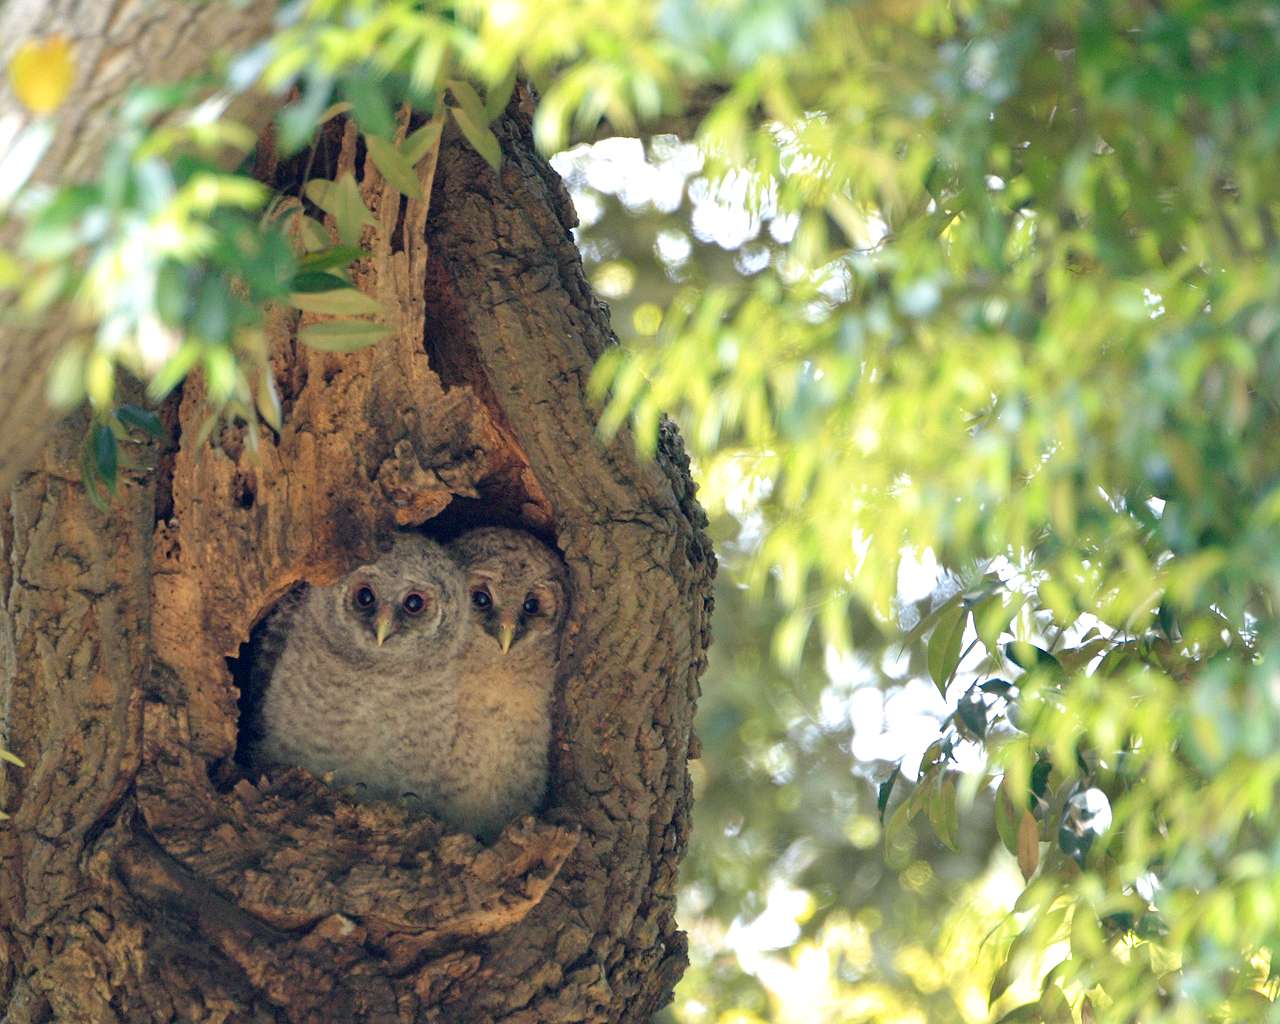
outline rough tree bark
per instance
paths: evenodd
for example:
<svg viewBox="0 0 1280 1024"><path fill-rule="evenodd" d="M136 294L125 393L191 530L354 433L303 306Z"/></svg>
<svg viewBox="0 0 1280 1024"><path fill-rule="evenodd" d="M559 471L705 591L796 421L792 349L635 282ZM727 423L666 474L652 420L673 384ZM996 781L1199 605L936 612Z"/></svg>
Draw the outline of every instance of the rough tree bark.
<svg viewBox="0 0 1280 1024"><path fill-rule="evenodd" d="M676 870L687 840L693 708L707 643L713 558L677 434L665 429L656 462L635 455L628 436L602 446L584 387L593 360L612 339L607 314L588 289L570 232L574 214L560 181L533 148L523 91L495 127L506 155L500 175L447 132L428 209L384 184L347 128L336 146L336 168L355 170L376 220L357 282L392 312L396 336L352 355L321 354L296 344L297 312L271 314L272 365L285 408L284 427L254 462L237 427L195 450L204 409L197 378L167 408L172 444L138 445L109 514L94 510L76 473L81 423L64 424L0 507L0 658L4 688L4 742L28 767L5 767L0 803L14 818L0 829L0 985L7 1024L46 1021L645 1021L666 1001L685 964L685 942L673 919ZM558 543L570 568L575 594L557 706L549 809L514 823L491 848L388 806L354 806L299 770L249 777L234 762L238 721L236 680L255 624L297 581L332 582L397 527L453 528L477 521L522 523Z"/></svg>

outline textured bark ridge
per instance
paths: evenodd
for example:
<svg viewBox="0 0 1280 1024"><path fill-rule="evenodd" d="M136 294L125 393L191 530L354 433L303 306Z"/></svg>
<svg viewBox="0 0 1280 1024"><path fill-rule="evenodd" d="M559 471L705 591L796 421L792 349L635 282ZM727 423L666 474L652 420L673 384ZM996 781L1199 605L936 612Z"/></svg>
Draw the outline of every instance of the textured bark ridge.
<svg viewBox="0 0 1280 1024"><path fill-rule="evenodd" d="M500 175L447 132L429 205L404 199L365 162L353 129L332 140L336 170L354 170L377 221L358 283L389 310L395 336L360 354L324 354L297 345L298 313L282 310L269 321L273 369L285 405L284 426L253 458L238 427L195 445L205 413L198 379L170 404L171 446L138 445L109 515L95 512L76 479L78 424L64 427L6 499L0 524L0 640L6 743L28 766L6 769L0 800L14 818L0 829L0 994L6 1021L645 1021L666 1001L686 959L673 916L676 870L688 833L691 722L707 641L713 559L677 435L666 431L657 462L635 457L629 437L601 446L584 389L593 357L612 340L606 312L589 293L571 236L572 212L560 182L533 150L524 95L496 127L506 155ZM333 582L396 528L454 529L472 522L522 523L559 544L575 586L552 753L553 787L546 813L513 823L491 848L387 805L357 806L296 768L259 778L235 764L239 707L229 660L245 656L254 625L299 581Z"/></svg>

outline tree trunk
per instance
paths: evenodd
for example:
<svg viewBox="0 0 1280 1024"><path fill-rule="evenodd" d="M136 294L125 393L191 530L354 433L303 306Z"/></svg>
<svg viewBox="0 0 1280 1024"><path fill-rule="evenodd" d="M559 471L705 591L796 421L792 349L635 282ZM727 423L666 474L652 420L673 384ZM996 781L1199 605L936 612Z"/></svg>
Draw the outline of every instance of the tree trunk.
<svg viewBox="0 0 1280 1024"><path fill-rule="evenodd" d="M564 187L531 145L528 95L521 90L496 129L506 155L500 175L447 131L428 208L385 185L348 126L335 143L337 169L355 171L378 226L367 229L357 283L387 308L396 335L359 354L324 354L296 344L297 311L269 315L273 371L286 410L281 434L264 439L256 462L237 426L195 443L204 415L201 382L193 378L166 408L172 444L138 444L109 514L96 512L77 478L80 423L64 424L4 501L0 532L0 643L7 746L27 763L6 769L0 797L13 820L0 827L0 985L8 1021L645 1021L666 1001L685 964L685 940L673 920L676 873L688 833L691 720L707 643L713 558L677 434L665 428L656 462L637 456L627 435L602 445L584 388L595 356L613 341L606 311L589 292L570 232L573 215ZM548 810L512 824L491 848L387 805L354 805L299 769L249 776L236 764L238 696L255 624L298 581L333 582L397 526L447 530L478 522L520 523L557 542L570 568L574 593L557 701Z"/></svg>

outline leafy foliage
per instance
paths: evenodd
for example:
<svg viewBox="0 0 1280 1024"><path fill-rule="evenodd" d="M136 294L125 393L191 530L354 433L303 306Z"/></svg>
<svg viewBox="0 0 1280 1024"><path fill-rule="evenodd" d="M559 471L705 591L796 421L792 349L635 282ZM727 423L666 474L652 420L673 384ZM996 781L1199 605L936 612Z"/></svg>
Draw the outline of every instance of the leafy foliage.
<svg viewBox="0 0 1280 1024"><path fill-rule="evenodd" d="M1275 103L1276 25L1264 6L1198 9L976 5L959 12L923 3L911 11L833 8L820 15L801 60L772 64L767 92L746 75L701 124L702 162L679 210L693 232L646 214L667 281L639 276L648 254L622 243L617 219L583 234L600 286L611 288L627 344L611 354L596 380L609 428L630 423L645 444L668 409L686 426L714 513L744 522L756 537L737 564L742 579L777 610L774 653L800 677L811 672L812 626L835 651L852 646L882 684L896 689L899 652L948 699L940 740L923 755L915 788L887 795L887 856L902 867L896 840L922 821L947 846L965 832L967 796L993 808L998 837L1029 882L1011 920L1017 939L999 944L995 1017L1172 1020L1253 1019L1274 995L1276 786L1274 659L1276 276L1276 188L1264 169L1276 147L1274 130L1248 115ZM696 194L736 197L753 216L730 268L698 226ZM922 605L902 600L903 555L949 565ZM776 753L830 778L796 740ZM756 884L793 876L776 848ZM1017 977L1045 983L1012 1006ZM750 822L760 805L739 791L738 814ZM1071 949L1060 965L1042 961L1056 943ZM651 162L671 159L655 139Z"/></svg>

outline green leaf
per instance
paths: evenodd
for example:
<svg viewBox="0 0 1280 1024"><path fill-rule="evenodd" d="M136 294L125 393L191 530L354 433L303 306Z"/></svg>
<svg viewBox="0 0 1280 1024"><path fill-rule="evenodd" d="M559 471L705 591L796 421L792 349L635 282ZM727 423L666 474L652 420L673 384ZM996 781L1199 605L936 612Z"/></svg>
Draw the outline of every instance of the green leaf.
<svg viewBox="0 0 1280 1024"><path fill-rule="evenodd" d="M466 81L450 79L446 84L456 102L473 122L479 126L487 125L489 121L483 102L474 88Z"/></svg>
<svg viewBox="0 0 1280 1024"><path fill-rule="evenodd" d="M312 253L299 260L299 266L302 271L322 271L340 267L344 268L365 256L365 251L356 246L331 246ZM308 290L323 290L321 289L304 289Z"/></svg>
<svg viewBox="0 0 1280 1024"><path fill-rule="evenodd" d="M438 113L425 125L407 137L400 145L400 153L410 166L415 166L430 152L438 145L443 124L442 116Z"/></svg>
<svg viewBox="0 0 1280 1024"><path fill-rule="evenodd" d="M1048 651L1036 645L1023 641L1015 641L1004 645L1004 654L1012 663L1021 668L1028 671L1037 668L1050 668L1061 671L1061 666L1057 659Z"/></svg>
<svg viewBox="0 0 1280 1024"><path fill-rule="evenodd" d="M902 637L901 645L904 650L916 642L923 636L946 614L962 603L964 596L962 592L957 591L936 607L932 609L919 620L913 628Z"/></svg>
<svg viewBox="0 0 1280 1024"><path fill-rule="evenodd" d="M878 786L877 799L877 808L880 822L883 826L885 811L894 786L901 774L901 762L899 762L889 777Z"/></svg>
<svg viewBox="0 0 1280 1024"><path fill-rule="evenodd" d="M304 249L309 253L314 253L318 250L325 250L333 244L328 231L323 224L310 217L303 215L297 221L298 230Z"/></svg>
<svg viewBox="0 0 1280 1024"><path fill-rule="evenodd" d="M442 71L447 74L448 50L443 40L432 36L419 43L410 70L410 87L421 95L433 89Z"/></svg>
<svg viewBox="0 0 1280 1024"><path fill-rule="evenodd" d="M396 130L390 102L377 75L369 69L363 67L347 77L342 84L343 93L351 101L354 116L364 134L389 138Z"/></svg>
<svg viewBox="0 0 1280 1024"><path fill-rule="evenodd" d="M108 505L101 488L92 441L92 432L81 447L81 456L80 460L81 478L87 496L94 507L103 512L108 511Z"/></svg>
<svg viewBox="0 0 1280 1024"><path fill-rule="evenodd" d="M484 101L484 111L487 120L491 122L504 112L509 102L514 89L517 73L517 65L513 62L505 77L489 90Z"/></svg>
<svg viewBox="0 0 1280 1024"><path fill-rule="evenodd" d="M423 199L423 192L412 166L392 143L376 136L366 136L365 140L369 154L375 165L389 183L407 197L418 200Z"/></svg>
<svg viewBox="0 0 1280 1024"><path fill-rule="evenodd" d="M988 1007L992 1006L1008 988L1013 979L1013 969L1008 953L994 975L988 993Z"/></svg>
<svg viewBox="0 0 1280 1024"><path fill-rule="evenodd" d="M501 148L493 132L460 107L451 107L450 110L456 122L467 140L495 171L500 170L502 157Z"/></svg>
<svg viewBox="0 0 1280 1024"><path fill-rule="evenodd" d="M988 651L994 655L998 653L998 637L1006 630L1027 599L1022 595L1008 595L1008 601L1003 599L1005 595L996 593L978 603L974 609L974 621L979 638Z"/></svg>
<svg viewBox="0 0 1280 1024"><path fill-rule="evenodd" d="M1036 1019L1045 1024L1074 1024L1074 1019L1068 1002L1060 987L1056 984L1048 984L1043 991L1039 1004L1039 1014Z"/></svg>
<svg viewBox="0 0 1280 1024"><path fill-rule="evenodd" d="M919 809L918 804L909 798L900 802L884 831L885 857L887 865L895 870L905 866L910 856L909 845L899 841Z"/></svg>
<svg viewBox="0 0 1280 1024"><path fill-rule="evenodd" d="M319 180L308 181L304 189L304 195L332 217L336 224L341 242L346 245L354 246L358 245L363 226L377 224L364 203L354 177L350 172L346 172L335 181Z"/></svg>
<svg viewBox="0 0 1280 1024"><path fill-rule="evenodd" d="M290 284L290 293L314 293L331 291L337 289L354 289L352 283L334 274L310 271L296 274Z"/></svg>
<svg viewBox="0 0 1280 1024"><path fill-rule="evenodd" d="M339 320L306 326L300 331L298 337L305 344L320 351L337 352L352 352L365 348L390 335L393 331L387 325L361 320Z"/></svg>
<svg viewBox="0 0 1280 1024"><path fill-rule="evenodd" d="M118 450L115 435L106 423L98 423L93 427L92 438L95 466L98 478L102 480L110 493L115 494L118 465Z"/></svg>
<svg viewBox="0 0 1280 1024"><path fill-rule="evenodd" d="M26 766L24 761L7 749L0 748L0 760L6 761L19 767L25 768Z"/></svg>
<svg viewBox="0 0 1280 1024"><path fill-rule="evenodd" d="M202 348L198 343L188 341L183 344L178 350L160 369L152 379L147 390L148 396L154 401L159 401L183 380L199 360Z"/></svg>
<svg viewBox="0 0 1280 1024"><path fill-rule="evenodd" d="M115 418L127 429L141 431L157 439L165 439L168 435L160 419L154 412L132 404L124 404L117 407L115 411Z"/></svg>
<svg viewBox="0 0 1280 1024"><path fill-rule="evenodd" d="M1002 781L996 792L994 814L997 832L1002 843L1010 853L1016 856L1019 817L1015 802L1010 795L1007 775Z"/></svg>
<svg viewBox="0 0 1280 1024"><path fill-rule="evenodd" d="M964 630L968 619L968 611L962 605L957 605L940 618L929 640L927 658L929 673L941 693L945 698L946 689L958 666Z"/></svg>
<svg viewBox="0 0 1280 1024"><path fill-rule="evenodd" d="M80 345L72 345L62 349L50 370L46 389L46 393L51 406L60 410L68 410L79 404L86 396L85 379L85 351Z"/></svg>
<svg viewBox="0 0 1280 1024"><path fill-rule="evenodd" d="M204 341L221 343L229 340L232 326L234 298L228 281L221 273L209 273L200 286L191 320L192 332Z"/></svg>
<svg viewBox="0 0 1280 1024"><path fill-rule="evenodd" d="M214 404L220 406L229 400L236 393L241 377L236 357L227 346L205 346L203 353L203 367L205 384L208 395Z"/></svg>
<svg viewBox="0 0 1280 1024"><path fill-rule="evenodd" d="M775 630L772 647L775 656L782 665L795 666L799 664L803 654L805 644L811 631L813 620L812 615L802 611L796 611L785 617Z"/></svg>
<svg viewBox="0 0 1280 1024"><path fill-rule="evenodd" d="M379 314L383 312L381 305L374 299L351 287L345 287L336 290L319 292L295 292L290 294L289 301L292 306L310 313L334 315L350 315Z"/></svg>
<svg viewBox="0 0 1280 1024"><path fill-rule="evenodd" d="M957 791L954 773L939 771L931 784L931 791L927 809L927 816L939 840L954 852L957 848L958 828Z"/></svg>
<svg viewBox="0 0 1280 1024"><path fill-rule="evenodd" d="M161 264L157 272L155 290L155 309L162 322L173 328L179 329L185 326L191 299L191 271L188 266L175 260L168 259Z"/></svg>

